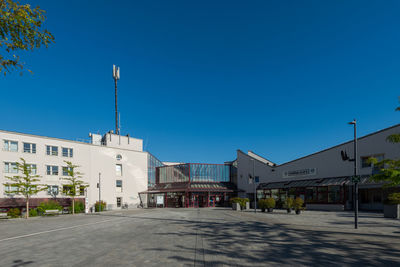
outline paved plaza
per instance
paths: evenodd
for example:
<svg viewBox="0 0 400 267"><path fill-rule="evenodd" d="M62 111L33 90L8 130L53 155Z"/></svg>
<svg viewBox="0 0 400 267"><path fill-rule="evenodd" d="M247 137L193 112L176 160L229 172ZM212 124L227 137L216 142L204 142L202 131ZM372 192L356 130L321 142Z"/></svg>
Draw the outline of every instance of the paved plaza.
<svg viewBox="0 0 400 267"><path fill-rule="evenodd" d="M400 266L400 221L391 219L383 219L382 214L368 213L360 213L360 229L354 231L352 212L329 212L307 211L300 215L286 214L284 210L272 213L236 212L229 209L206 208L202 209L146 209L105 212L100 215L69 215L43 218L0 220L0 266L189 266L311 266Z"/></svg>

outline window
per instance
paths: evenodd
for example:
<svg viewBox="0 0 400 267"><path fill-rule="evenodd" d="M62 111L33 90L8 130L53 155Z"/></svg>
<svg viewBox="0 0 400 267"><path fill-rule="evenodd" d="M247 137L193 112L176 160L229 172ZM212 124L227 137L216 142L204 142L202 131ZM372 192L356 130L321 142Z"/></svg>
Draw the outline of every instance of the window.
<svg viewBox="0 0 400 267"><path fill-rule="evenodd" d="M372 157L377 159L378 161L378 162L383 160L384 158L384 154L378 154L374 155L366 156L361 157L361 167L364 168L372 167L372 165L369 161L368 163L369 158L371 158Z"/></svg>
<svg viewBox="0 0 400 267"><path fill-rule="evenodd" d="M14 162L5 162L4 165L4 172L7 173L18 173L18 171L17 164Z"/></svg>
<svg viewBox="0 0 400 267"><path fill-rule="evenodd" d="M37 174L37 165L35 164L30 164L29 169L30 167L30 174L35 175Z"/></svg>
<svg viewBox="0 0 400 267"><path fill-rule="evenodd" d="M48 188L47 192L49 196L50 195L53 196L57 196L59 193L59 187L56 185L49 185Z"/></svg>
<svg viewBox="0 0 400 267"><path fill-rule="evenodd" d="M71 185L63 185L62 190L63 190L63 194L65 195L69 195L72 191L72 189L73 189Z"/></svg>
<svg viewBox="0 0 400 267"><path fill-rule="evenodd" d="M65 176L70 176L69 171L72 171L72 168L68 167L62 167L62 175Z"/></svg>
<svg viewBox="0 0 400 267"><path fill-rule="evenodd" d="M80 186L79 189L79 194L80 196L84 196L85 194L85 186Z"/></svg>
<svg viewBox="0 0 400 267"><path fill-rule="evenodd" d="M122 176L122 165L120 164L116 164L116 175L118 176Z"/></svg>
<svg viewBox="0 0 400 267"><path fill-rule="evenodd" d="M47 155L58 156L58 148L57 146L53 146L47 145L46 148L46 153Z"/></svg>
<svg viewBox="0 0 400 267"><path fill-rule="evenodd" d="M23 143L23 152L26 153L30 153L35 154L36 152L36 144L32 143Z"/></svg>
<svg viewBox="0 0 400 267"><path fill-rule="evenodd" d="M119 153L116 157L116 158L119 162L122 158L122 157Z"/></svg>
<svg viewBox="0 0 400 267"><path fill-rule="evenodd" d="M116 187L117 191L116 189L117 192L122 192L122 180L116 180Z"/></svg>
<svg viewBox="0 0 400 267"><path fill-rule="evenodd" d="M18 187L16 186L14 186L10 184L6 184L4 190L5 194L9 194L9 195L13 194L17 194L18 192Z"/></svg>
<svg viewBox="0 0 400 267"><path fill-rule="evenodd" d="M3 149L6 151L8 151L17 152L18 150L18 142L16 141L4 140L4 145Z"/></svg>
<svg viewBox="0 0 400 267"><path fill-rule="evenodd" d="M71 148L64 148L63 146L62 151L62 156L65 157L73 157L73 149Z"/></svg>
<svg viewBox="0 0 400 267"><path fill-rule="evenodd" d="M46 174L49 175L58 175L58 166L53 166L47 165L46 168L47 169Z"/></svg>
<svg viewBox="0 0 400 267"><path fill-rule="evenodd" d="M122 199L121 197L117 197L117 207L121 207Z"/></svg>

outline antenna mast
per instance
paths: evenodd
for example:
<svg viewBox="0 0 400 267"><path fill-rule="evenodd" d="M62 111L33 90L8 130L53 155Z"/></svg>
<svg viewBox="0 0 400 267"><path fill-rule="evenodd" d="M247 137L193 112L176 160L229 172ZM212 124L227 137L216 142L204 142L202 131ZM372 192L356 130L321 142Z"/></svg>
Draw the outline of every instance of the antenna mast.
<svg viewBox="0 0 400 267"><path fill-rule="evenodd" d="M118 136L120 134L119 131L118 115L117 100L117 82L120 78L120 68L117 66L113 65L113 77L115 84L115 132Z"/></svg>

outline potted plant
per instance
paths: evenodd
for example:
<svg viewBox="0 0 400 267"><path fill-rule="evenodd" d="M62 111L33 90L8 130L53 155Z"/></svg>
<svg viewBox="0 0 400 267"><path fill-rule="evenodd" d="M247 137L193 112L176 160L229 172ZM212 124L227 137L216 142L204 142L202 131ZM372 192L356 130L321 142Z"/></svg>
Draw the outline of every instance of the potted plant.
<svg viewBox="0 0 400 267"><path fill-rule="evenodd" d="M388 196L388 200L386 202L385 200L384 209L384 217L389 218L393 218L400 219L400 193L393 193Z"/></svg>
<svg viewBox="0 0 400 267"><path fill-rule="evenodd" d="M275 208L276 203L274 198L267 198L266 201L266 205L268 212L272 212L273 210L273 208Z"/></svg>
<svg viewBox="0 0 400 267"><path fill-rule="evenodd" d="M258 202L258 207L261 209L262 213L263 211L264 213L267 208L267 200L265 199L260 199Z"/></svg>
<svg viewBox="0 0 400 267"><path fill-rule="evenodd" d="M293 206L295 210L296 214L300 214L302 209L304 209L303 206L304 202L302 198L298 197L294 200L293 205Z"/></svg>
<svg viewBox="0 0 400 267"><path fill-rule="evenodd" d="M290 198L286 198L285 203L285 208L287 209L287 213L291 213L291 211L293 207L294 199L289 197Z"/></svg>

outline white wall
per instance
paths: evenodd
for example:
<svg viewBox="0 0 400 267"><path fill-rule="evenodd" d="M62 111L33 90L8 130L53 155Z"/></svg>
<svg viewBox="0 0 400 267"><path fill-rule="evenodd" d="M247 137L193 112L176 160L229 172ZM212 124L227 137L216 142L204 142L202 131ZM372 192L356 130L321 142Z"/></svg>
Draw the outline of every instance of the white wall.
<svg viewBox="0 0 400 267"><path fill-rule="evenodd" d="M64 160L70 161L74 164L81 166L78 170L83 173L83 180L90 185L87 190L89 199L90 206L94 204L98 199L98 190L97 186L99 174L101 172L101 198L112 208L116 208L116 197L122 197L122 202L136 207L140 203L138 192L147 190L147 166L148 152L136 151L136 149L141 150L140 142L131 142L133 150L121 148L110 147L90 144L66 140L2 131L0 131L0 199L8 197L4 192L4 187L2 184L9 181L4 177L14 175L11 173L4 173L4 162L19 162L21 157L25 159L28 163L36 164L38 169L38 174L42 176L41 183L52 185L58 185L60 190L59 197L63 197L62 192L62 184L68 184L62 179L62 166L66 166ZM3 151L3 140L9 140L18 141L18 152ZM23 142L36 143L36 154L23 153ZM46 175L46 165L52 165L59 166L59 175L56 176ZM46 155L46 145L58 146L58 156L50 156ZM61 147L73 148L73 157L69 158L63 157ZM116 164L122 164L123 171L121 177L116 176ZM117 192L116 184L116 180L122 180L123 185L122 192ZM35 197L41 197L45 198L50 197L46 191L40 193ZM122 156L121 162L116 159L117 153ZM139 139L130 138L134 141Z"/></svg>

